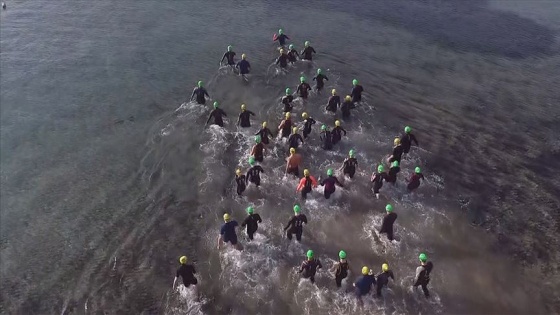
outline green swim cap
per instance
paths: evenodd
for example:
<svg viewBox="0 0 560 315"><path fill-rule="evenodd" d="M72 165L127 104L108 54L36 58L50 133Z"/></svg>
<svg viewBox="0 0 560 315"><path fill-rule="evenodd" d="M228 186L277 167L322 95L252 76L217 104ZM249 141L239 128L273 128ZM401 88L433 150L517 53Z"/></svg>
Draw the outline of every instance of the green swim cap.
<svg viewBox="0 0 560 315"><path fill-rule="evenodd" d="M327 175L329 176L333 176L333 170L332 169L328 169L327 171Z"/></svg>
<svg viewBox="0 0 560 315"><path fill-rule="evenodd" d="M345 251L344 250L340 250L342 251L339 251L339 258L342 259L346 259L346 255L347 256Z"/></svg>
<svg viewBox="0 0 560 315"><path fill-rule="evenodd" d="M392 212L393 210L393 206L391 204L387 204L385 209L386 209L387 212Z"/></svg>
<svg viewBox="0 0 560 315"><path fill-rule="evenodd" d="M250 156L248 160L249 163L252 167L255 163L255 159L254 156Z"/></svg>
<svg viewBox="0 0 560 315"><path fill-rule="evenodd" d="M320 69L317 69L317 74L322 74L322 69L318 68Z"/></svg>
<svg viewBox="0 0 560 315"><path fill-rule="evenodd" d="M306 81L306 78L303 76L300 77L300 82L303 83Z"/></svg>
<svg viewBox="0 0 560 315"><path fill-rule="evenodd" d="M246 208L247 213L252 214L254 213L254 208L251 206L250 206Z"/></svg>
<svg viewBox="0 0 560 315"><path fill-rule="evenodd" d="M278 32L281 36L284 32L283 29L279 29Z"/></svg>
<svg viewBox="0 0 560 315"><path fill-rule="evenodd" d="M292 49L294 49L294 45L292 44L290 44L289 47L290 51Z"/></svg>
<svg viewBox="0 0 560 315"><path fill-rule="evenodd" d="M416 167L415 169L415 173L418 173L416 174L421 173L421 168L420 167Z"/></svg>
<svg viewBox="0 0 560 315"><path fill-rule="evenodd" d="M322 131L327 130L327 127L324 123L321 127L321 129Z"/></svg>
<svg viewBox="0 0 560 315"><path fill-rule="evenodd" d="M304 45L306 46L304 47L308 47L310 44L310 42L309 41L305 41Z"/></svg>
<svg viewBox="0 0 560 315"><path fill-rule="evenodd" d="M214 108L218 108L219 104L216 100L214 103L213 101L213 106Z"/></svg>
<svg viewBox="0 0 560 315"><path fill-rule="evenodd" d="M285 93L287 94L285 95L290 95L291 93L291 89L290 88L286 88Z"/></svg>
<svg viewBox="0 0 560 315"><path fill-rule="evenodd" d="M230 44L227 48L228 52L232 51L232 47Z"/></svg>
<svg viewBox="0 0 560 315"><path fill-rule="evenodd" d="M355 85L353 86L358 85L358 80L357 79L353 79L352 84Z"/></svg>
<svg viewBox="0 0 560 315"><path fill-rule="evenodd" d="M353 149L352 148L349 152L349 156L352 157L356 156L355 155L355 150Z"/></svg>
<svg viewBox="0 0 560 315"><path fill-rule="evenodd" d="M261 142L261 136L260 135L256 135L255 137L255 141L257 144Z"/></svg>
<svg viewBox="0 0 560 315"><path fill-rule="evenodd" d="M198 81L197 83L198 87L202 87L203 85L203 81Z"/></svg>
<svg viewBox="0 0 560 315"><path fill-rule="evenodd" d="M379 165L377 169L379 173L380 172L383 172L384 170L384 166L383 165Z"/></svg>
<svg viewBox="0 0 560 315"><path fill-rule="evenodd" d="M425 253L421 253L419 256L419 260L422 262L426 262L427 260L427 255Z"/></svg>
<svg viewBox="0 0 560 315"><path fill-rule="evenodd" d="M391 167L398 167L399 166L399 162L397 161L393 161Z"/></svg>
<svg viewBox="0 0 560 315"><path fill-rule="evenodd" d="M313 250L308 250L306 254L307 257L309 258L313 258L314 254Z"/></svg>
<svg viewBox="0 0 560 315"><path fill-rule="evenodd" d="M293 209L295 213L300 213L301 209L299 205L295 204L297 205L294 205Z"/></svg>
<svg viewBox="0 0 560 315"><path fill-rule="evenodd" d="M410 133L412 129L411 128L410 126L406 126L404 130L405 130L405 133Z"/></svg>

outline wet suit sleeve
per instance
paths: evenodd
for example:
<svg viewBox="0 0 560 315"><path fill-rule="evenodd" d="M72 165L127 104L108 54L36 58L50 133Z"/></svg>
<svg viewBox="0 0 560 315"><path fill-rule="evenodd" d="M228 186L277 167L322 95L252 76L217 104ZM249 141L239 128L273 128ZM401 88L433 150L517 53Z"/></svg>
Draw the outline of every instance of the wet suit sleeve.
<svg viewBox="0 0 560 315"><path fill-rule="evenodd" d="M307 217L304 215L302 215L302 219L303 223L307 224L308 222Z"/></svg>
<svg viewBox="0 0 560 315"><path fill-rule="evenodd" d="M301 190L305 185L306 180L304 176L300 181L296 189L296 191L301 191Z"/></svg>
<svg viewBox="0 0 560 315"><path fill-rule="evenodd" d="M206 122L207 125L208 123L213 116L214 115L214 111L213 109L210 113Z"/></svg>
<svg viewBox="0 0 560 315"><path fill-rule="evenodd" d="M207 89L203 89L204 95L207 95L205 96L210 97L206 90Z"/></svg>
<svg viewBox="0 0 560 315"><path fill-rule="evenodd" d="M415 136L411 134L410 135L411 142L414 142L417 146L419 145L417 140Z"/></svg>
<svg viewBox="0 0 560 315"><path fill-rule="evenodd" d="M241 226L242 228L246 226L248 222L248 221L250 218L250 216L249 216L242 222Z"/></svg>
<svg viewBox="0 0 560 315"><path fill-rule="evenodd" d="M324 79L328 81L329 80L327 76L324 76Z"/></svg>
<svg viewBox="0 0 560 315"><path fill-rule="evenodd" d="M255 113L251 111L248 111L249 114L253 116L255 116Z"/></svg>
<svg viewBox="0 0 560 315"><path fill-rule="evenodd" d="M316 52L313 47L310 47L310 48L313 53L317 53Z"/></svg>
<svg viewBox="0 0 560 315"><path fill-rule="evenodd" d="M239 126L240 124L241 118L243 114L241 112L238 117L238 119L236 125Z"/></svg>
<svg viewBox="0 0 560 315"><path fill-rule="evenodd" d="M190 100L192 100L197 90L197 88L194 88L192 94L190 98Z"/></svg>
<svg viewBox="0 0 560 315"><path fill-rule="evenodd" d="M393 280L394 281L395 280L394 275L392 271L389 271L389 278L390 276Z"/></svg>
<svg viewBox="0 0 560 315"><path fill-rule="evenodd" d="M275 64L279 64L280 60L280 58L279 56L276 60Z"/></svg>
<svg viewBox="0 0 560 315"><path fill-rule="evenodd" d="M223 61L226 57L227 56L227 52L225 53L224 54L220 62L220 63L223 62Z"/></svg>
<svg viewBox="0 0 560 315"><path fill-rule="evenodd" d="M424 267L422 266L418 266L420 267L417 267L415 276L414 283L418 283L417 282L419 279L420 275L424 269Z"/></svg>
<svg viewBox="0 0 560 315"><path fill-rule="evenodd" d="M307 262L303 262L301 266L300 265L300 270L297 272L302 273L305 269L307 264L305 263Z"/></svg>
<svg viewBox="0 0 560 315"><path fill-rule="evenodd" d="M257 222L262 223L262 219L259 214L255 214L255 219L256 217Z"/></svg>
<svg viewBox="0 0 560 315"><path fill-rule="evenodd" d="M373 182L376 180L377 176L376 172L375 174L374 172L371 177L370 181Z"/></svg>
<svg viewBox="0 0 560 315"><path fill-rule="evenodd" d="M346 136L347 132L344 128L340 127L342 131L343 131L345 136Z"/></svg>
<svg viewBox="0 0 560 315"><path fill-rule="evenodd" d="M317 262L317 269L319 269L323 268L323 267L320 261L318 259Z"/></svg>
<svg viewBox="0 0 560 315"><path fill-rule="evenodd" d="M316 121L314 119L310 118L308 118L310 122L310 124L316 124Z"/></svg>
<svg viewBox="0 0 560 315"><path fill-rule="evenodd" d="M258 165L256 166L259 171L263 173L265 172L263 168L260 166Z"/></svg>
<svg viewBox="0 0 560 315"><path fill-rule="evenodd" d="M298 139L302 142L300 143L304 144L304 140L302 136L299 134L298 135Z"/></svg>
<svg viewBox="0 0 560 315"><path fill-rule="evenodd" d="M245 181L246 185L248 184L249 180L249 174L252 168L248 170L245 177Z"/></svg>
<svg viewBox="0 0 560 315"><path fill-rule="evenodd" d="M323 179L320 183L321 186L324 186L326 182L327 178L325 179Z"/></svg>
<svg viewBox="0 0 560 315"><path fill-rule="evenodd" d="M289 221L285 228L284 229L285 232L290 226L292 226L295 219L295 217L292 217Z"/></svg>
<svg viewBox="0 0 560 315"><path fill-rule="evenodd" d="M310 176L310 178L312 182L313 187L317 187L318 185L317 180L312 176Z"/></svg>

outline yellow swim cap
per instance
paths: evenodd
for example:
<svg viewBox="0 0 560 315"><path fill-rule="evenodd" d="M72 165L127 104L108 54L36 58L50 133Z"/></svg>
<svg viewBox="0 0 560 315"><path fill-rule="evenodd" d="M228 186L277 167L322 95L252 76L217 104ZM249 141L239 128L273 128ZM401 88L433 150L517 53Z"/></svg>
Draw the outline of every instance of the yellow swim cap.
<svg viewBox="0 0 560 315"><path fill-rule="evenodd" d="M246 105L245 104L241 104L241 110L244 111L246 110Z"/></svg>
<svg viewBox="0 0 560 315"><path fill-rule="evenodd" d="M352 99L350 95L346 95L345 97L345 101L351 101Z"/></svg>
<svg viewBox="0 0 560 315"><path fill-rule="evenodd" d="M296 149L292 147L291 149L290 147L290 154L295 154L296 150Z"/></svg>
<svg viewBox="0 0 560 315"><path fill-rule="evenodd" d="M308 169L304 169L303 173L305 177L306 176L309 176L310 174L309 170Z"/></svg>
<svg viewBox="0 0 560 315"><path fill-rule="evenodd" d="M227 213L226 212L223 216L224 221L226 222L230 221L230 215Z"/></svg>
<svg viewBox="0 0 560 315"><path fill-rule="evenodd" d="M382 264L382 271L385 272L389 270L389 267L387 263L383 263L385 264Z"/></svg>
<svg viewBox="0 0 560 315"><path fill-rule="evenodd" d="M266 121L262 123L262 127L265 128L267 127L267 122Z"/></svg>
<svg viewBox="0 0 560 315"><path fill-rule="evenodd" d="M235 173L236 173L237 176L240 176L241 174L241 170L240 169L236 169Z"/></svg>
<svg viewBox="0 0 560 315"><path fill-rule="evenodd" d="M280 49L280 53L283 54L285 53L285 50L284 49Z"/></svg>
<svg viewBox="0 0 560 315"><path fill-rule="evenodd" d="M286 112L285 115L285 117L286 119L290 118L291 115L290 112Z"/></svg>
<svg viewBox="0 0 560 315"><path fill-rule="evenodd" d="M394 141L394 145L396 146L400 144L401 143L400 138L395 138Z"/></svg>
<svg viewBox="0 0 560 315"><path fill-rule="evenodd" d="M293 134L297 133L298 129L297 127L293 127L292 129L292 133L295 133Z"/></svg>
<svg viewBox="0 0 560 315"><path fill-rule="evenodd" d="M369 268L367 266L363 266L362 269L362 275L368 275L369 271Z"/></svg>
<svg viewBox="0 0 560 315"><path fill-rule="evenodd" d="M333 96L336 95L336 89L332 89L331 93Z"/></svg>
<svg viewBox="0 0 560 315"><path fill-rule="evenodd" d="M308 118L308 114L305 112L302 113L302 118L307 119Z"/></svg>
<svg viewBox="0 0 560 315"><path fill-rule="evenodd" d="M187 257L185 256L181 256L179 260L181 264L186 264L187 262Z"/></svg>
<svg viewBox="0 0 560 315"><path fill-rule="evenodd" d="M341 125L339 124L341 124L339 120L335 120L335 126L337 126L337 127Z"/></svg>
<svg viewBox="0 0 560 315"><path fill-rule="evenodd" d="M242 59L246 59L246 57L247 57L245 53L242 54Z"/></svg>

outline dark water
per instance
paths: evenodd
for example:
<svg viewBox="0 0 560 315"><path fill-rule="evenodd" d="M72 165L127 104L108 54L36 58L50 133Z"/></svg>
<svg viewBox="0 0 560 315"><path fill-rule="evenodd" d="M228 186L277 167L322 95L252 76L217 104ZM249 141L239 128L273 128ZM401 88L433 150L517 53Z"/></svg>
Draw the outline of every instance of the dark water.
<svg viewBox="0 0 560 315"><path fill-rule="evenodd" d="M559 55L560 7L556 1L464 1L438 2L380 1L373 3L239 1L234 3L155 1L10 1L1 13L0 107L1 209L1 312L35 314L70 313L284 314L415 313L555 313L560 311L559 289L560 119L560 59ZM352 79L357 77L366 89L364 106L356 110L353 119L342 123L350 133L337 150L327 153L318 148L316 133L301 150L305 165L317 176L340 164L349 148L356 148L361 168L357 177L327 203L317 194L302 207L310 219L302 244L288 244L281 237L281 225L287 222L295 201L296 179L281 178L286 145L277 144L263 164L266 172L261 190L250 190L244 200L233 199L233 172L238 165L245 168L251 142L250 131L237 131L234 122L241 102L257 113L252 130L264 119L273 127L281 120L278 99L287 85L294 88L301 73L310 78L320 66L330 79L326 86L347 93ZM348 251L354 277L364 263L377 270L386 260L397 278L383 300L366 299L366 308L360 311L351 295L336 291L328 271L318 275L317 288L298 280L291 270L311 247L328 268L340 249ZM374 165L390 152L392 139L406 125L412 126L422 145L403 164L402 179L410 175L415 165L421 165L428 179L414 197L404 194L404 187L384 187L382 200L373 200L367 181ZM248 204L253 204L264 219L256 242L240 253L228 249L215 251L215 240L222 213L228 209L240 221ZM301 64L278 76L269 64L277 54L269 39L280 25L299 47L308 39L319 53L312 66ZM220 101L231 119L225 129L201 128L209 109L185 102L198 78L204 80L213 99ZM192 302L193 292L172 292L171 286L178 257L186 253L199 270L201 302ZM239 53L246 52L254 69L249 84L216 68L228 43ZM419 251L426 251L435 266L431 285L433 298L429 301L409 291ZM375 235L388 199L396 206L398 243L389 244ZM321 111L327 97L326 92L296 106L295 116L299 117L303 107L317 120L332 125L333 117Z"/></svg>

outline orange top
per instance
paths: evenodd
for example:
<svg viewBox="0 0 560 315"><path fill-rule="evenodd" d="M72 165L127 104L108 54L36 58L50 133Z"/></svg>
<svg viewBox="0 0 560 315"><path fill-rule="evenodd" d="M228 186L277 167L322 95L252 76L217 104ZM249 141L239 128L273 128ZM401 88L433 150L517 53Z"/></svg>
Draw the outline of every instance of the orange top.
<svg viewBox="0 0 560 315"><path fill-rule="evenodd" d="M306 177L302 177L300 181L298 186L297 187L296 191L299 191L305 187L306 183ZM309 177L311 181L312 185L314 188L318 186L318 184L316 180L313 176L310 175Z"/></svg>

